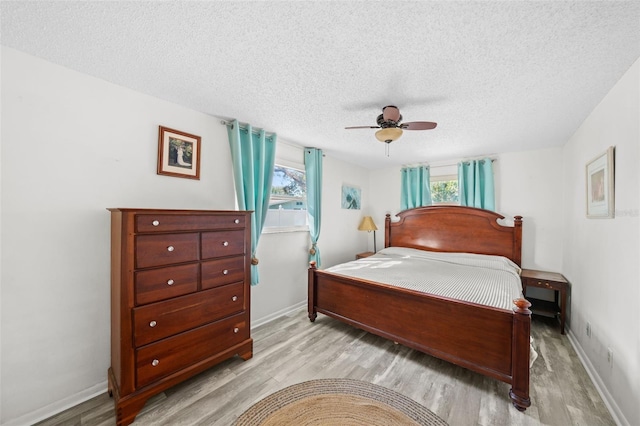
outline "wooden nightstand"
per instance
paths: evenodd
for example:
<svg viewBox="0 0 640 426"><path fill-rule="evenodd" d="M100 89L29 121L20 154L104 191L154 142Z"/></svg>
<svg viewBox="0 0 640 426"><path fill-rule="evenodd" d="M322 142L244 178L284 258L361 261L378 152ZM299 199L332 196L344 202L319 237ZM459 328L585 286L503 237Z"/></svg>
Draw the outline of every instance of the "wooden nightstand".
<svg viewBox="0 0 640 426"><path fill-rule="evenodd" d="M370 256L376 253L369 251L368 252L364 252L356 254L356 260L359 259L365 258Z"/></svg>
<svg viewBox="0 0 640 426"><path fill-rule="evenodd" d="M535 313L558 316L560 321L560 328L561 334L565 334L566 307L567 299L567 293L569 289L569 283L563 275L559 273L522 269L521 274L522 289L525 297L532 304L531 311ZM526 290L527 286L548 289L554 291L554 302L526 297Z"/></svg>

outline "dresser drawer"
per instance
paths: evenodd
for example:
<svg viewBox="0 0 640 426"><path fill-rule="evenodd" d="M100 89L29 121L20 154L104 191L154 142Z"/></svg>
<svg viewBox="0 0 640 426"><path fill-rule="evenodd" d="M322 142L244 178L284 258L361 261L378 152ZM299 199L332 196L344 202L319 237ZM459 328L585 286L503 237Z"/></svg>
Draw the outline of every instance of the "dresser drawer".
<svg viewBox="0 0 640 426"><path fill-rule="evenodd" d="M203 230L226 229L245 228L245 215L232 215L185 215L177 214L173 215L163 214L138 214L135 219L136 233L159 232L190 231Z"/></svg>
<svg viewBox="0 0 640 426"><path fill-rule="evenodd" d="M217 257L245 254L245 242L244 238L245 232L244 230L239 230L235 231L229 231L207 232L202 233L202 259L207 259Z"/></svg>
<svg viewBox="0 0 640 426"><path fill-rule="evenodd" d="M226 258L208 261L202 263L202 274L201 281L202 289L212 288L244 280L245 268L245 256L238 256L231 258Z"/></svg>
<svg viewBox="0 0 640 426"><path fill-rule="evenodd" d="M143 347L136 350L136 386L140 387L148 384L160 378L168 375L214 355L249 338L249 327L246 314L242 314L209 324Z"/></svg>
<svg viewBox="0 0 640 426"><path fill-rule="evenodd" d="M136 268L144 268L198 260L199 244L199 234L195 233L187 233L184 234L144 235L137 236L135 240L135 260Z"/></svg>
<svg viewBox="0 0 640 426"><path fill-rule="evenodd" d="M174 266L157 269L136 272L134 275L135 297L136 305L142 305L194 292L198 290L198 275L199 271L198 264L189 264L191 265Z"/></svg>
<svg viewBox="0 0 640 426"><path fill-rule="evenodd" d="M168 300L147 305L133 309L134 331L134 340L137 347L159 340L225 317L244 310L244 288L243 283L236 283Z"/></svg>

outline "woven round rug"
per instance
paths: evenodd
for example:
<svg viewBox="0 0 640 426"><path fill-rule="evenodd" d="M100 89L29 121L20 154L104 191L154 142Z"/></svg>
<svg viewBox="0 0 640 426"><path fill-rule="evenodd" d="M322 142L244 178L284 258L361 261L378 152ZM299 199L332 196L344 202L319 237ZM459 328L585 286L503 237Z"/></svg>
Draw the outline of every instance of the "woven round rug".
<svg viewBox="0 0 640 426"><path fill-rule="evenodd" d="M306 426L365 426L405 426L427 425L432 426L447 426L445 422L430 410L398 392L367 382L349 379L317 379L293 385L271 394L252 406L239 417L233 425L238 426L283 426L287 425Z"/></svg>

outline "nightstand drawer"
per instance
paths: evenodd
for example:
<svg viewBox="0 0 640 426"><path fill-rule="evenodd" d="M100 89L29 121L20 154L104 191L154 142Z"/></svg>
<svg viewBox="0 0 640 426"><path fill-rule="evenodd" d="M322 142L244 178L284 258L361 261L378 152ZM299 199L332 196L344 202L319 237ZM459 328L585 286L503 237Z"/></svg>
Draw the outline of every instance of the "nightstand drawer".
<svg viewBox="0 0 640 426"><path fill-rule="evenodd" d="M559 290L562 288L562 284L557 282L547 280L543 280L534 278L523 278L523 285L532 287L547 288L545 289Z"/></svg>
<svg viewBox="0 0 640 426"><path fill-rule="evenodd" d="M531 312L536 313L550 315L559 317L561 334L565 333L564 326L565 328L566 315L567 295L569 288L569 283L565 277L559 273L526 269L521 269L521 276L522 288L525 298L531 302ZM553 291L554 301L543 300L527 296L527 287L532 287L545 289Z"/></svg>
<svg viewBox="0 0 640 426"><path fill-rule="evenodd" d="M371 256L375 254L374 252L368 251L370 252L365 252L356 254L356 260L359 259L365 258Z"/></svg>

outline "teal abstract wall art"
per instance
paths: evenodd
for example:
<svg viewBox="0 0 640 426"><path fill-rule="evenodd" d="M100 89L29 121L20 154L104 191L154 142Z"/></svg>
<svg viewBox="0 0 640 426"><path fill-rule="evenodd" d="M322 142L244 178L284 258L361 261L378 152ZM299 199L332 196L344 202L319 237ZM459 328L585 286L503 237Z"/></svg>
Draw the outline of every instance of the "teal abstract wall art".
<svg viewBox="0 0 640 426"><path fill-rule="evenodd" d="M350 209L361 210L361 192L360 188L343 185L342 188L342 196L341 207L344 209Z"/></svg>

